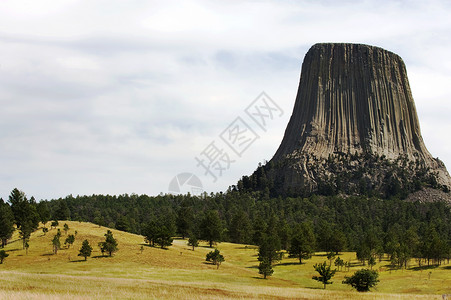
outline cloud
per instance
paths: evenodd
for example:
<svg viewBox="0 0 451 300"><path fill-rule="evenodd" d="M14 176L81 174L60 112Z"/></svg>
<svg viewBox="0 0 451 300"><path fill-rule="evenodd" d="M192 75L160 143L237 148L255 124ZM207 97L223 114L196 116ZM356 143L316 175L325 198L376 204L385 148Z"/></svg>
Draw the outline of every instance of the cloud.
<svg viewBox="0 0 451 300"><path fill-rule="evenodd" d="M311 45L318 42L356 42L376 45L399 54L406 63L426 145L432 154L451 166L451 142L445 139L451 126L447 116L451 111L448 101L451 95L447 85L451 73L450 6L447 1L205 1L90 1L89 5L81 1L17 1L0 2L0 129L0 196L6 199L12 188L17 187L38 198L53 198L73 194L106 193L110 194L131 193L157 194L166 191L170 180L180 172L196 172L208 191L224 190L243 175L251 173L260 161L271 158L281 140L294 104L303 56ZM198 167L195 159L210 142L219 141L219 134L238 116L245 117L244 110L262 91L266 91L286 113L273 122L267 132L259 131L260 137L215 183Z"/></svg>

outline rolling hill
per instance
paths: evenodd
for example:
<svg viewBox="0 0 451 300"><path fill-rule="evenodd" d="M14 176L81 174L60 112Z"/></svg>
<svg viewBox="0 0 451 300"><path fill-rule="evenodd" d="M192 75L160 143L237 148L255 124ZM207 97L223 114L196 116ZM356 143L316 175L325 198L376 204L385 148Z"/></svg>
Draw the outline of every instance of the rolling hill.
<svg viewBox="0 0 451 300"><path fill-rule="evenodd" d="M362 294L350 290L349 286L340 284L344 277L361 268L355 259L355 253L342 253L341 257L354 263L349 272L338 272L333 279L334 283L325 290L321 289L321 284L311 279L314 274L313 264L327 260L324 253L319 253L299 266L297 259L285 258L275 268L274 276L264 281L258 273L257 247L228 243L219 243L217 247L225 257L225 261L218 270L214 265L205 262L205 254L213 250L203 243L193 251L186 244L186 240L175 239L173 245L167 249L154 248L146 245L142 236L111 229L118 242L119 251L111 257L103 256L96 244L104 239L107 228L90 223L70 221L59 221L59 227L62 232L62 245L66 237L63 227L64 222L69 225L68 235L77 232L74 245L68 249L64 246L54 256L51 241L58 229L53 228L45 236L41 229L32 234L27 255L16 232L5 249L9 255L0 266L0 298L5 299L87 299L147 299L151 298L164 299L172 298L207 299L245 299L260 298L283 299L334 299L338 298L363 299L441 299L441 294L451 294L451 278L449 265L426 269L411 268L407 270L387 270L387 260L377 264L375 268L381 270L380 283L374 292ZM86 261L77 255L84 239L88 239L93 249L92 255Z"/></svg>

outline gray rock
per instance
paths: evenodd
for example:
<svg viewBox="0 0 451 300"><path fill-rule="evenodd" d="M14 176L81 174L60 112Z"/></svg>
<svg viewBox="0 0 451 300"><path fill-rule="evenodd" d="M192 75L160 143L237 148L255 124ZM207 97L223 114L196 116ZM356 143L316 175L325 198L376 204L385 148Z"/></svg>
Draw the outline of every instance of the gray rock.
<svg viewBox="0 0 451 300"><path fill-rule="evenodd" d="M390 168L379 167L377 158L381 157L387 164L392 163L407 171L420 170L434 176L441 187L451 187L451 179L443 163L430 155L423 141L414 101L411 92L404 63L398 55L377 47L359 44L323 43L312 46L305 56L302 66L301 77L294 109L281 144L271 161L272 168L267 175L274 181L279 192L306 190L313 192L318 189L319 182L340 176L340 172L355 172L364 166L371 169L371 164L364 159L369 155L377 160L372 166L380 169L362 171L361 178L357 178L361 185L367 185L369 189L386 191L387 177L400 175L386 173L394 171ZM344 191L356 191L357 181L348 178L344 184ZM332 161L335 165L335 172L330 166ZM409 170L408 163L413 168Z"/></svg>

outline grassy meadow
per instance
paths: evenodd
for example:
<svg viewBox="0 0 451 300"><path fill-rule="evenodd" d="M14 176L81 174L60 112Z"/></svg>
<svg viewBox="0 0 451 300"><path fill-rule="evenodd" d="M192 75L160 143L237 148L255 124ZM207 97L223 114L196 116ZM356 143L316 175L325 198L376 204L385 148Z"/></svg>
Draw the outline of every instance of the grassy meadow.
<svg viewBox="0 0 451 300"><path fill-rule="evenodd" d="M107 228L88 223L69 221L60 221L62 249L54 256L51 241L58 229L53 228L45 236L41 229L32 234L27 255L16 232L5 249L9 255L0 266L0 299L93 299L165 299L172 298L195 299L247 299L258 298L281 299L442 299L442 294L451 294L451 265L419 269L411 260L411 267L407 270L389 270L388 261L384 260L372 268L380 270L380 282L371 293L359 293L354 291L347 285L340 284L345 276L349 276L362 267L355 258L355 253L341 253L340 258L353 263L350 271L338 271L333 279L333 284L327 286L327 290L322 290L322 284L311 279L315 272L312 265L327 260L325 253L318 253L301 265L297 259L285 258L274 267L274 275L265 281L258 273L257 247L227 243L216 244L226 260L218 269L213 265L205 262L205 254L213 250L203 243L193 251L186 244L186 240L176 239L171 247L164 249L150 247L145 244L142 236L123 232L116 230L111 230L118 242L119 251L111 257L102 256L97 244L104 239ZM84 239L88 239L94 250L87 261L77 255ZM68 235L78 231L74 245L67 250L63 243L66 237L63 227L66 222L70 228Z"/></svg>

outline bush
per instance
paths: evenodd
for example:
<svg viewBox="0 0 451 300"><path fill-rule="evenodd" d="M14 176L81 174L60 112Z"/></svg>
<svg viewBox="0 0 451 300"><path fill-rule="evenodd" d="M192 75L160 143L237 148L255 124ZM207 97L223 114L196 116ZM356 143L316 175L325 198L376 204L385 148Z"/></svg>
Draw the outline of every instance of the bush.
<svg viewBox="0 0 451 300"><path fill-rule="evenodd" d="M353 276L349 277L345 277L343 284L348 284L350 285L358 291L361 292L365 292L371 290L369 289L373 287L379 282L378 278L378 274L377 271L375 271L367 269L362 269L360 270L355 272Z"/></svg>

